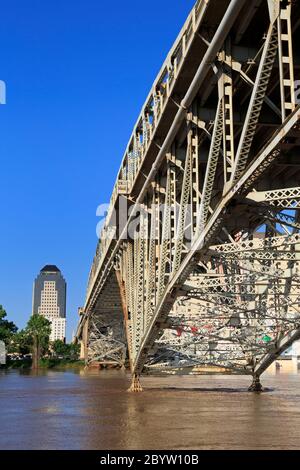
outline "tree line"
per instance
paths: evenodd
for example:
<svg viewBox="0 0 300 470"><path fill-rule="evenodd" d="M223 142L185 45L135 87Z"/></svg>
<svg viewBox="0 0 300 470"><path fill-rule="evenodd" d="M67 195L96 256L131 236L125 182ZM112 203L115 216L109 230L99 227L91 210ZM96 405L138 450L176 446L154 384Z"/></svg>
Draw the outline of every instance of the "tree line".
<svg viewBox="0 0 300 470"><path fill-rule="evenodd" d="M63 341L59 340L50 343L51 323L48 319L41 315L35 314L31 316L25 328L20 330L15 324L7 319L7 314L2 305L0 305L0 341L4 342L8 354L19 354L23 356L28 354L32 354L32 368L36 369L39 367L40 359L44 357L56 357L62 359L66 358L73 360L77 360L79 356L79 345L75 344L67 344Z"/></svg>

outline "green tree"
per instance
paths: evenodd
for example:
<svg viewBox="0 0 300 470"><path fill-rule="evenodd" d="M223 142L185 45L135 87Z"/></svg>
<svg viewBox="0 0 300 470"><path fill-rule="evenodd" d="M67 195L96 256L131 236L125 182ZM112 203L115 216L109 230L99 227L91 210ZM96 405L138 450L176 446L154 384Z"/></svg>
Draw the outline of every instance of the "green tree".
<svg viewBox="0 0 300 470"><path fill-rule="evenodd" d="M74 360L78 359L80 350L80 346L76 344L70 343L72 344L67 344L63 341L61 340L57 340L52 343L52 349L55 356L61 356L65 358L75 359Z"/></svg>
<svg viewBox="0 0 300 470"><path fill-rule="evenodd" d="M78 360L80 355L80 345L78 344L72 343L69 345L70 351L70 357L75 360Z"/></svg>
<svg viewBox="0 0 300 470"><path fill-rule="evenodd" d="M51 332L51 322L47 319L41 315L33 314L27 324L25 331L27 336L29 339L32 346L32 365L33 369L38 369L39 361L42 353L48 349L49 343L49 339Z"/></svg>
<svg viewBox="0 0 300 470"><path fill-rule="evenodd" d="M64 341L57 339L52 344L52 349L55 356L66 356L69 354L69 350L68 346Z"/></svg>
<svg viewBox="0 0 300 470"><path fill-rule="evenodd" d="M3 308L1 304L0 307L0 340L4 341L7 347L8 346L11 340L12 336L16 333L18 328L16 326L13 322L11 322L6 319L7 315L6 311Z"/></svg>
<svg viewBox="0 0 300 470"><path fill-rule="evenodd" d="M11 353L18 353L23 355L26 354L30 353L32 348L32 342L26 331L27 330L20 330L11 337L11 340L8 348L8 352Z"/></svg>

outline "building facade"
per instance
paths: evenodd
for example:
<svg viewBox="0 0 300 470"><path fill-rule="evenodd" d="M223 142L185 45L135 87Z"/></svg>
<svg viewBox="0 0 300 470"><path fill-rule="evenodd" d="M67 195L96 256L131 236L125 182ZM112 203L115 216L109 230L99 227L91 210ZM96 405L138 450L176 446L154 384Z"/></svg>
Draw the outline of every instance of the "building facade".
<svg viewBox="0 0 300 470"><path fill-rule="evenodd" d="M6 350L5 343L2 341L0 341L0 365L5 365L6 363Z"/></svg>
<svg viewBox="0 0 300 470"><path fill-rule="evenodd" d="M42 315L48 319L51 323L51 332L50 341L54 341L58 339L65 340L66 336L66 282L62 275L60 270L54 265L46 265L40 272L34 282L33 297L32 314L37 314Z"/></svg>

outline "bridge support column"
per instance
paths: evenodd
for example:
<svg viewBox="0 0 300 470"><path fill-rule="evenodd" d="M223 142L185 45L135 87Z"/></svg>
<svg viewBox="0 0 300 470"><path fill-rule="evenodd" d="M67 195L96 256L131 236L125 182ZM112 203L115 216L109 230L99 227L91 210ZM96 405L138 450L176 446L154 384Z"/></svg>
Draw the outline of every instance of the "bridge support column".
<svg viewBox="0 0 300 470"><path fill-rule="evenodd" d="M263 388L260 381L260 376L255 374L254 376L253 374L253 381L251 385L248 389L248 391L255 392L262 392L263 390Z"/></svg>
<svg viewBox="0 0 300 470"><path fill-rule="evenodd" d="M84 341L82 340L80 340L80 360L85 360L85 348Z"/></svg>
<svg viewBox="0 0 300 470"><path fill-rule="evenodd" d="M87 367L88 361L88 347L89 327L89 321L90 320L86 319L83 329L81 343L81 360L82 358L85 362L86 367Z"/></svg>
<svg viewBox="0 0 300 470"><path fill-rule="evenodd" d="M143 391L143 389L140 383L139 376L135 374L132 377L132 382L130 388L127 390L130 392L138 393Z"/></svg>

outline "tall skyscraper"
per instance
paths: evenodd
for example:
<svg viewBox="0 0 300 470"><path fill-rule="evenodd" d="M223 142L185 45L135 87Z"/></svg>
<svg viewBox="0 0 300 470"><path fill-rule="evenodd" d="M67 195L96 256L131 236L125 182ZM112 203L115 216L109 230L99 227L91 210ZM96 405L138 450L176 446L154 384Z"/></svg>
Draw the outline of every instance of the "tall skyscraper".
<svg viewBox="0 0 300 470"><path fill-rule="evenodd" d="M54 341L58 339L65 340L66 334L66 282L62 275L60 270L54 265L46 265L40 272L34 282L32 314L41 314L51 322L51 332L50 341Z"/></svg>

